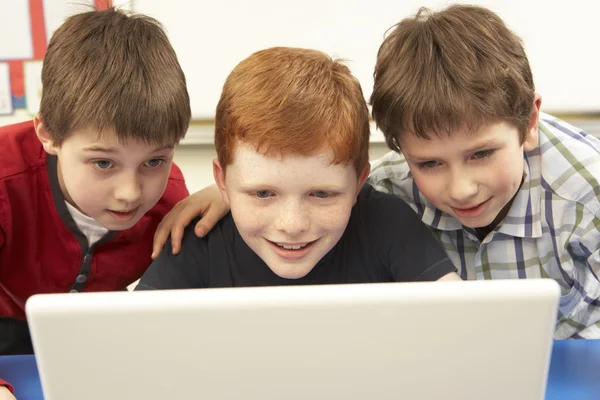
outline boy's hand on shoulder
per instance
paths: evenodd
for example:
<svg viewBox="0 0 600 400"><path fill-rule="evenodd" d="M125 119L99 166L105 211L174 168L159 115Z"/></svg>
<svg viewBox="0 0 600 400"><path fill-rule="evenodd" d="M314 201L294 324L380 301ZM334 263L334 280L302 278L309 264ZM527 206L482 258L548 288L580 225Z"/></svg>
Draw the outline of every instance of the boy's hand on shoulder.
<svg viewBox="0 0 600 400"><path fill-rule="evenodd" d="M10 392L6 386L0 386L0 400L14 400L16 399L14 395Z"/></svg>
<svg viewBox="0 0 600 400"><path fill-rule="evenodd" d="M222 198L219 190L217 186L213 184L191 195L187 198L177 203L170 212L166 215L158 226L154 236L152 259L156 259L170 234L171 236L173 254L177 254L180 250L181 243L185 227L197 216L203 216L195 227L195 232L198 237L202 237L208 233L220 219L229 212L229 208Z"/></svg>

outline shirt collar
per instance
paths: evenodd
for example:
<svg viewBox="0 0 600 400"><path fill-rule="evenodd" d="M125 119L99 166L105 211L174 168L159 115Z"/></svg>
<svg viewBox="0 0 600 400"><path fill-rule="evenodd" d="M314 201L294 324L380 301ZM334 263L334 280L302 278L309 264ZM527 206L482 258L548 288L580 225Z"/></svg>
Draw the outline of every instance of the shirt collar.
<svg viewBox="0 0 600 400"><path fill-rule="evenodd" d="M514 199L509 211L497 229L497 231L511 236L524 238L529 237L537 238L542 236L541 211L541 182L540 151L538 146L534 150L524 153L524 180Z"/></svg>
<svg viewBox="0 0 600 400"><path fill-rule="evenodd" d="M60 185L58 175L58 160L56 156L47 154L46 159L46 163L49 182L54 202L58 215L63 222L73 234L76 238L84 252L87 252L89 246L87 237L82 233L67 207ZM116 234L118 232L112 231L108 231L109 233L102 238L102 242L112 239Z"/></svg>

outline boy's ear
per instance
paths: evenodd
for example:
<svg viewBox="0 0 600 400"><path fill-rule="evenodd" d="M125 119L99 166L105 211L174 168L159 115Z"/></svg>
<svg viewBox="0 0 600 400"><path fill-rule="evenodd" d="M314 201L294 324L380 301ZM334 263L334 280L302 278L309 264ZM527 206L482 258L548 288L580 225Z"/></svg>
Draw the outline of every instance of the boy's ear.
<svg viewBox="0 0 600 400"><path fill-rule="evenodd" d="M356 195L359 193L366 181L369 175L370 171L370 163L367 163L367 165L361 172L358 179L358 183Z"/></svg>
<svg viewBox="0 0 600 400"><path fill-rule="evenodd" d="M215 181L221 193L224 202L230 207L230 204L227 193L226 189L225 178L225 171L220 164L216 157L213 161L213 173Z"/></svg>
<svg viewBox="0 0 600 400"><path fill-rule="evenodd" d="M524 151L530 151L534 149L538 146L538 130L539 116L542 99L540 94L535 93L533 102L530 114L529 124L524 140L523 145Z"/></svg>
<svg viewBox="0 0 600 400"><path fill-rule="evenodd" d="M34 127L36 134L42 145L44 149L48 154L55 155L57 154L57 148L54 144L54 142L50 134L46 128L38 113L33 119Z"/></svg>

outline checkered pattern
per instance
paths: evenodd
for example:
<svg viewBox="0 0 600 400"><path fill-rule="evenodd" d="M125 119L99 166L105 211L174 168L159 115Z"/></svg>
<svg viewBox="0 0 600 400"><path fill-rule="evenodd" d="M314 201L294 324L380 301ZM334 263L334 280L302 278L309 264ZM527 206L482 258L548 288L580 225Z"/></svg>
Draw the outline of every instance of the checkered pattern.
<svg viewBox="0 0 600 400"><path fill-rule="evenodd" d="M369 182L379 190L397 195L408 203L439 238L463 279L479 279L553 278L562 288L555 338L600 338L600 140L552 116L541 113L539 127L539 147L524 154L525 163L524 180L505 219L480 242L474 230L463 226L455 219L435 208L417 189L404 157L392 151L374 163Z"/></svg>

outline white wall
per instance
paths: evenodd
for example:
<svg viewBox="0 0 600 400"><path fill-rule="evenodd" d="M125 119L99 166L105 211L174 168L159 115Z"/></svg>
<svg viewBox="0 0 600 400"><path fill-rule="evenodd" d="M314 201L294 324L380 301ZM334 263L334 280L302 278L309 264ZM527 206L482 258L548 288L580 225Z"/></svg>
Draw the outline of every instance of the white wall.
<svg viewBox="0 0 600 400"><path fill-rule="evenodd" d="M208 185L214 183L212 168L212 161L216 156L214 146L210 145L181 145L176 148L174 161L181 169L184 175L189 192L192 193L199 190Z"/></svg>
<svg viewBox="0 0 600 400"><path fill-rule="evenodd" d="M347 60L349 67L361 83L366 97L370 96L373 84L373 72L377 51L388 28L404 18L415 14L421 6L439 9L451 3L471 3L486 6L499 14L513 31L522 38L533 72L537 90L544 96L544 106L548 112L600 112L600 80L598 76L600 52L596 51L600 28L597 18L600 7L598 0L546 1L542 0L256 0L191 1L187 0L134 0L132 8L137 12L146 13L159 19L165 27L187 77L193 116L198 119L211 119L226 77L235 65L255 51L274 46L288 46L314 48Z"/></svg>

